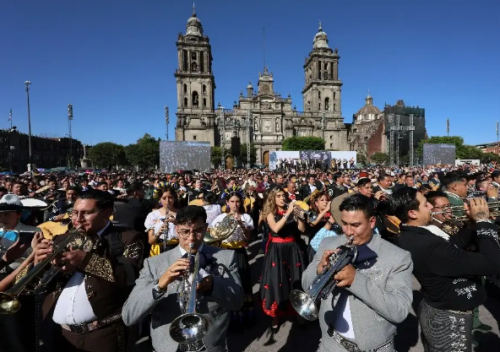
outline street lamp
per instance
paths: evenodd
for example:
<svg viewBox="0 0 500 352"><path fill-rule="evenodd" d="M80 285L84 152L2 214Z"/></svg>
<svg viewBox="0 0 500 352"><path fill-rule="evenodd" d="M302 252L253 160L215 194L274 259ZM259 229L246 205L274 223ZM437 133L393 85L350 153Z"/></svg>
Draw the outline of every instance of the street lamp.
<svg viewBox="0 0 500 352"><path fill-rule="evenodd" d="M30 108L29 87L31 83L30 81L25 81L25 84L27 96L27 103L28 123L28 134L29 150L28 167L28 171L31 172L32 170L32 154L31 133L31 127Z"/></svg>
<svg viewBox="0 0 500 352"><path fill-rule="evenodd" d="M12 145L12 133L17 131L17 127L13 125L9 131L9 163L11 173L12 171L12 163L13 155L15 152L15 147L16 146Z"/></svg>
<svg viewBox="0 0 500 352"><path fill-rule="evenodd" d="M69 150L68 167L71 168L72 164L72 128L73 112L73 108L72 104L68 104L68 118L69 138Z"/></svg>

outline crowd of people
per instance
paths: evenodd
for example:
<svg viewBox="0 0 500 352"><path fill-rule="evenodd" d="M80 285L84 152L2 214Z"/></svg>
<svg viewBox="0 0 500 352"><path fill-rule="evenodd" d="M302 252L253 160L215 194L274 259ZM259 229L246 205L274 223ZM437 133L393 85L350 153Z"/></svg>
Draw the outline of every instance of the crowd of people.
<svg viewBox="0 0 500 352"><path fill-rule="evenodd" d="M406 319L413 306L412 279L418 280L424 297L417 312L426 352L470 351L477 344L472 331L489 331L493 329L479 320L478 308L486 301L485 279L495 282L500 272L500 250L497 221L500 174L495 165L459 166L436 165L427 167L382 167L274 172L266 169L197 171L184 169L171 174L119 171L95 174L27 174L2 178L0 190L0 236L2 248L0 290L0 325L4 335L0 341L0 351L81 351L118 352L131 351L140 336L149 335L152 352L193 351L221 352L228 350L226 335L246 332L257 324L255 310L261 309L268 318L269 333L276 334L285 320L294 319L300 325L311 324L292 298L296 290L311 292L320 278L331 273L335 286L307 309L316 309L322 333L319 352L395 351L394 342L398 324ZM261 240L262 270L259 277L251 277L248 244ZM348 246L357 252L349 263L332 272L338 254ZM257 281L261 286L256 296L251 290ZM180 315L192 314L179 320Z"/></svg>

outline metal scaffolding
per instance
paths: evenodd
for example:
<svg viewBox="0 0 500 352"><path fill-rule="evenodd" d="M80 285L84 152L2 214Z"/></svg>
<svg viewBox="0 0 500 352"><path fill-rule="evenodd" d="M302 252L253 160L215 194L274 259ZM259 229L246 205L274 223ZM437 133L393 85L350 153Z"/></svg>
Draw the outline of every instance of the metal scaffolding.
<svg viewBox="0 0 500 352"><path fill-rule="evenodd" d="M415 127L413 121L413 114L409 114L409 125L405 126L401 126L401 115L389 114L390 132L389 148L390 158L390 164L393 165L400 166L400 142L403 138L404 133L409 132L409 165L412 166L414 165L414 147L413 143L414 139L414 133Z"/></svg>

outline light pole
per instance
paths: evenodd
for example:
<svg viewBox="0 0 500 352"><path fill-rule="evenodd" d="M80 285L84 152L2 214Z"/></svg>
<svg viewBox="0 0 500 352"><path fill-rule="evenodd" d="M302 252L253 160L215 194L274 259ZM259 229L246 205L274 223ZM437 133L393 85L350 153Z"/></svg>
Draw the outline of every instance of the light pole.
<svg viewBox="0 0 500 352"><path fill-rule="evenodd" d="M166 129L166 139L168 142L169 136L168 130L169 124L169 109L166 105L164 108L165 109L165 113Z"/></svg>
<svg viewBox="0 0 500 352"><path fill-rule="evenodd" d="M219 118L218 127L219 127L220 139L221 160L221 164L222 170L225 170L225 147L225 122L224 109L219 102L219 106L218 106L220 114L218 120Z"/></svg>
<svg viewBox="0 0 500 352"><path fill-rule="evenodd" d="M72 104L68 104L68 118L69 138L69 150L68 167L71 168L72 166L72 128L73 112L73 108Z"/></svg>
<svg viewBox="0 0 500 352"><path fill-rule="evenodd" d="M32 170L32 154L31 133L31 126L30 109L29 88L29 87L31 83L30 81L25 81L25 84L27 96L27 103L28 123L28 134L29 150L28 167L28 171L31 172Z"/></svg>

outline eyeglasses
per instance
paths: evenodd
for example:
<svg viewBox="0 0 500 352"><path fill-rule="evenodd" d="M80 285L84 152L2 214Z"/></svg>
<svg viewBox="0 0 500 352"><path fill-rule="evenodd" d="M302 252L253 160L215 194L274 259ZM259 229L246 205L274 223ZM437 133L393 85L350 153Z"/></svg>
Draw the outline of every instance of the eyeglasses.
<svg viewBox="0 0 500 352"><path fill-rule="evenodd" d="M88 219L94 215L100 212L102 210L94 210L90 211L82 211L80 212L76 211L72 211L70 214L71 218L75 218L78 219L81 217L85 218L83 219Z"/></svg>
<svg viewBox="0 0 500 352"><path fill-rule="evenodd" d="M199 237L205 233L206 229L205 227L198 227L200 228L192 229L193 230L187 229L181 229L177 230L177 232L178 236L183 238L184 239L190 238L189 237L192 233L194 237Z"/></svg>

